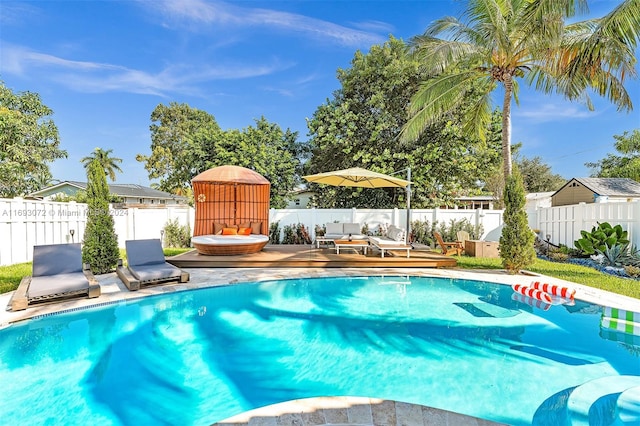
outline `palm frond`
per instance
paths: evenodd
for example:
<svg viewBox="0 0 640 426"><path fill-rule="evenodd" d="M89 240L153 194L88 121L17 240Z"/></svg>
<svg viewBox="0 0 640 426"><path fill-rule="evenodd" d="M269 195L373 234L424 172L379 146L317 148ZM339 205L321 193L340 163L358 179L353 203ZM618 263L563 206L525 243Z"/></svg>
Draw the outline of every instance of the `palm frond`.
<svg viewBox="0 0 640 426"><path fill-rule="evenodd" d="M481 142L486 142L486 130L491 121L492 107L492 103L491 94L495 88L495 82L491 81L490 78L487 78L483 83L483 88L482 95L478 97L478 98L465 113L463 124L463 133L472 137L477 137Z"/></svg>
<svg viewBox="0 0 640 426"><path fill-rule="evenodd" d="M459 73L443 75L429 80L422 84L416 93L412 98L409 107L409 118L406 124L404 125L400 134L400 142L407 143L416 141L427 127L437 121L446 113L460 105L469 87L469 82L478 78L478 71L467 71Z"/></svg>

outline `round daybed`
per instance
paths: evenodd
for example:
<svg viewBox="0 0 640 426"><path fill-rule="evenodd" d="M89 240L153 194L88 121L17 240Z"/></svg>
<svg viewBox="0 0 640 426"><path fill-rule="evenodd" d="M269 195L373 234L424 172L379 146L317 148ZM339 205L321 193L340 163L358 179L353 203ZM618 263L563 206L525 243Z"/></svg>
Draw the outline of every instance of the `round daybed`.
<svg viewBox="0 0 640 426"><path fill-rule="evenodd" d="M266 235L254 234L249 235L206 235L196 236L192 238L192 244L200 254L207 255L234 255L254 253L261 251L268 242L270 238Z"/></svg>

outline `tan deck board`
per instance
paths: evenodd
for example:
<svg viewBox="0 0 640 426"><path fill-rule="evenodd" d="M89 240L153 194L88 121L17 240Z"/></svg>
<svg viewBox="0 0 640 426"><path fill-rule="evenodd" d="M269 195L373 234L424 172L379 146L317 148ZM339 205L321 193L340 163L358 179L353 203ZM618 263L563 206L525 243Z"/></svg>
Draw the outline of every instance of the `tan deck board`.
<svg viewBox="0 0 640 426"><path fill-rule="evenodd" d="M410 258L406 258L406 250L400 250L392 256L381 257L379 251L371 248L366 256L361 253L352 252L347 248L342 247L339 255L332 246L317 248L313 245L267 245L261 252L241 255L219 256L201 255L194 250L166 259L171 263L180 268L215 267L225 268L242 267L254 267L258 268L277 267L299 267L303 268L318 267L333 267L337 268L344 267L423 267L428 268L451 267L458 266L455 257L446 256L427 250L411 250Z"/></svg>

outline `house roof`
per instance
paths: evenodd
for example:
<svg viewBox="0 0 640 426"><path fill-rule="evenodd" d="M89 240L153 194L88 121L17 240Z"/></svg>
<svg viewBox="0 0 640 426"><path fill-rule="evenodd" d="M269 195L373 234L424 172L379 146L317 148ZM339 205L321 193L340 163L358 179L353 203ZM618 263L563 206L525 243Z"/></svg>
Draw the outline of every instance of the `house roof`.
<svg viewBox="0 0 640 426"><path fill-rule="evenodd" d="M179 196L166 192L135 184L108 184L109 192L117 196L124 197L150 198L186 201L185 197ZM53 190L66 186L70 186L75 187L81 190L86 190L87 186L87 182L71 181L64 181L57 184L29 194L30 196L34 197L43 196Z"/></svg>
<svg viewBox="0 0 640 426"><path fill-rule="evenodd" d="M636 197L640 197L640 183L628 178L575 178L566 183L558 192L566 186L573 180L578 182L591 191L600 196Z"/></svg>

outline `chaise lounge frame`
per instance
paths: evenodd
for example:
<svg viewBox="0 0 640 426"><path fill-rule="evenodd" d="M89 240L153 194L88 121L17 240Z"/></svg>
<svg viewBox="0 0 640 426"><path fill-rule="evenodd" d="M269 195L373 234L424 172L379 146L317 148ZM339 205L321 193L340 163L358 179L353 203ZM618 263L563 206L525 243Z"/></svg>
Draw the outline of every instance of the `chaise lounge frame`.
<svg viewBox="0 0 640 426"><path fill-rule="evenodd" d="M33 260L34 270L33 275L23 277L18 287L9 301L11 311L25 310L31 305L57 301L64 299L85 295L89 298L95 298L100 296L101 290L99 283L92 272L88 263L81 263L81 268L75 268L72 263L68 264L63 260L81 260L81 252L80 243L74 244L59 244L34 246L34 256ZM77 276L82 275L87 282L87 288L65 291L55 291L56 287L52 285L52 292L35 296L29 296L29 289L34 278L44 279L48 276L53 277L58 274L67 274L71 276ZM47 256L57 256L54 260L54 268L42 274L42 266ZM47 251L56 251L60 252L48 254Z"/></svg>
<svg viewBox="0 0 640 426"><path fill-rule="evenodd" d="M147 286L170 282L174 282L184 283L189 281L190 277L189 273L184 271L165 261L161 243L159 239L149 239L145 240L129 240L125 242L127 255L127 259L135 264L130 264L125 268L122 259L118 259L116 273L121 280L130 291L138 291L142 285ZM157 266L164 269L171 269L179 272L179 275L161 276L150 279L142 280L135 277L136 266ZM133 252L136 248L135 246L144 247L144 257L141 259ZM143 264L136 264L139 260Z"/></svg>

